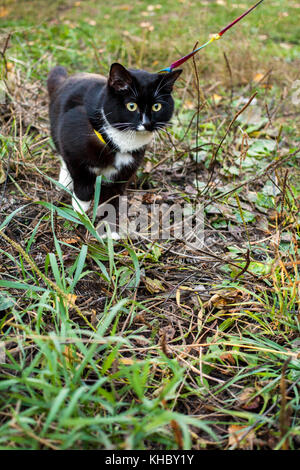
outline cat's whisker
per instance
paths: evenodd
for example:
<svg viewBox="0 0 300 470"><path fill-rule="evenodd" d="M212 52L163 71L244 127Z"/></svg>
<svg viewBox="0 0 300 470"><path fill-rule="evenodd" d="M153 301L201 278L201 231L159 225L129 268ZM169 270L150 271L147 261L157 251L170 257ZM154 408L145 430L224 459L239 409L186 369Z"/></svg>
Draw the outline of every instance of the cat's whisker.
<svg viewBox="0 0 300 470"><path fill-rule="evenodd" d="M99 115L98 114L102 116L104 115L105 117L110 115L111 113L112 115L112 112L106 113L105 114L103 108L100 108L96 110L95 113L95 114Z"/></svg>
<svg viewBox="0 0 300 470"><path fill-rule="evenodd" d="M162 138L161 134L159 133L164 132L164 131L165 130L160 128L156 130L157 135L161 138Z"/></svg>
<svg viewBox="0 0 300 470"><path fill-rule="evenodd" d="M129 122L125 122L123 123L113 123L113 125L112 126L119 129L124 132L125 130L125 132L129 130L133 130L132 125L133 124Z"/></svg>
<svg viewBox="0 0 300 470"><path fill-rule="evenodd" d="M155 131L154 137L155 141L156 144L156 140L158 137L159 142L162 143L163 141L163 140L160 134L159 135L159 131Z"/></svg>
<svg viewBox="0 0 300 470"><path fill-rule="evenodd" d="M160 125L164 126L165 127L171 127L172 125L172 121L170 120L167 122L161 121L157 121L157 124Z"/></svg>
<svg viewBox="0 0 300 470"><path fill-rule="evenodd" d="M166 96L170 96L170 95L166 93L167 94L159 94L158 98ZM156 95L156 97L157 97L157 96Z"/></svg>
<svg viewBox="0 0 300 470"><path fill-rule="evenodd" d="M158 131L156 132L161 131L165 131L165 129L166 128L157 126L155 129L155 131Z"/></svg>
<svg viewBox="0 0 300 470"><path fill-rule="evenodd" d="M167 129L164 127L158 127L158 130L165 133L168 133Z"/></svg>
<svg viewBox="0 0 300 470"><path fill-rule="evenodd" d="M164 129L157 129L157 132L161 140L164 138L162 136L161 133L168 135L169 136L171 135Z"/></svg>
<svg viewBox="0 0 300 470"><path fill-rule="evenodd" d="M168 105L168 102L164 100L162 100L159 96L157 99L157 102L162 103Z"/></svg>

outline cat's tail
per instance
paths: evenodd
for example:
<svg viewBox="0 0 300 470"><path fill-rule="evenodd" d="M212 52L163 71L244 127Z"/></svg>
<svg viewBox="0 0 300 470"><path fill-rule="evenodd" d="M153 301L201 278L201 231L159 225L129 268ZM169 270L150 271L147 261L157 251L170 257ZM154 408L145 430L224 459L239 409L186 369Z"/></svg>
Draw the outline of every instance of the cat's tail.
<svg viewBox="0 0 300 470"><path fill-rule="evenodd" d="M67 72L65 68L61 66L55 66L50 72L48 76L47 83L48 92L50 97L61 85L65 80L67 77Z"/></svg>

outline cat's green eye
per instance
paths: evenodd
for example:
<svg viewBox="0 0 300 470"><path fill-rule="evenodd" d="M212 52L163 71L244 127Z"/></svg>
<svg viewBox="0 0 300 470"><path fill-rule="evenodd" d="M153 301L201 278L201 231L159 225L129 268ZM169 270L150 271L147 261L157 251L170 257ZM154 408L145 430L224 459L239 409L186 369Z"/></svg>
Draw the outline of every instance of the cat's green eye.
<svg viewBox="0 0 300 470"><path fill-rule="evenodd" d="M152 106L152 110L156 112L158 112L162 107L161 103L156 103Z"/></svg>
<svg viewBox="0 0 300 470"><path fill-rule="evenodd" d="M133 102L130 102L126 104L126 106L128 110L134 112L132 111L136 111L138 106L137 105L137 104Z"/></svg>

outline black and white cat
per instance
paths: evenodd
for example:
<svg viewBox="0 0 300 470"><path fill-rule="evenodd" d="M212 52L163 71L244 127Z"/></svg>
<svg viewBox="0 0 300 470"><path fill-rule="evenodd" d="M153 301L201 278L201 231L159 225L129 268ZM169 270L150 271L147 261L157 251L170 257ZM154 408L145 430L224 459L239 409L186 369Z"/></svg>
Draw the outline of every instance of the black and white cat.
<svg viewBox="0 0 300 470"><path fill-rule="evenodd" d="M123 193L127 183L131 179L142 162L147 144L149 144L155 132L167 125L173 114L174 102L171 93L175 82L181 73L179 70L164 74L151 73L141 70L128 70L119 63L115 63L111 66L108 79L96 74L81 73L68 77L64 67L57 66L50 72L47 83L50 100L50 112L51 134L56 147L62 158L62 164L59 178L59 182L73 191L72 205L74 209L80 212L87 211L93 198L96 175L103 175L100 201L104 202Z"/></svg>

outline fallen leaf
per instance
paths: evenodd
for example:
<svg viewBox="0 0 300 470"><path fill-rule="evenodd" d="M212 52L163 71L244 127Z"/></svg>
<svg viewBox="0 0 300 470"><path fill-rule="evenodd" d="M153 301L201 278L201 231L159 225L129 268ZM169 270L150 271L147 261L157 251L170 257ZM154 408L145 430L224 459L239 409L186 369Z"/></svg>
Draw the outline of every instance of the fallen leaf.
<svg viewBox="0 0 300 470"><path fill-rule="evenodd" d="M95 309L92 309L91 312L91 323L94 327L97 324L98 320L96 314L97 313Z"/></svg>
<svg viewBox="0 0 300 470"><path fill-rule="evenodd" d="M132 365L136 362L138 361L133 361L132 359L128 358L121 358L120 357L119 362L125 365Z"/></svg>
<svg viewBox="0 0 300 470"><path fill-rule="evenodd" d="M147 289L151 294L160 292L165 291L165 289L160 280L156 279L152 279L148 277L145 277L144 279L144 283Z"/></svg>
<svg viewBox="0 0 300 470"><path fill-rule="evenodd" d="M239 393L238 399L242 408L246 410L252 410L256 409L260 406L261 402L261 397L258 395L254 397L253 396L257 393L255 388L251 387L246 387L240 395Z"/></svg>
<svg viewBox="0 0 300 470"><path fill-rule="evenodd" d="M226 362L227 360L231 365L235 365L235 363L236 363L234 358L232 354L230 353L225 353L220 356L220 359Z"/></svg>
<svg viewBox="0 0 300 470"><path fill-rule="evenodd" d="M194 109L195 105L193 101L189 100L186 100L184 103L183 108L189 110Z"/></svg>
<svg viewBox="0 0 300 470"><path fill-rule="evenodd" d="M0 184L3 184L4 183L6 179L6 175L3 167L2 161L0 159Z"/></svg>
<svg viewBox="0 0 300 470"><path fill-rule="evenodd" d="M213 99L215 104L218 105L223 98L223 97L217 94L213 94Z"/></svg>
<svg viewBox="0 0 300 470"><path fill-rule="evenodd" d="M129 11L133 9L133 6L132 5L124 4L125 5L120 5L118 8L118 10L127 11Z"/></svg>
<svg viewBox="0 0 300 470"><path fill-rule="evenodd" d="M179 286L177 290L176 289L176 294L175 296L177 305L180 307L180 308L184 306L181 303L181 291L185 291L192 292L194 293L194 289L189 287L183 286Z"/></svg>
<svg viewBox="0 0 300 470"><path fill-rule="evenodd" d="M229 291L221 290L215 294L204 304L204 308L210 307L221 308L234 303L241 302L245 295L247 298L248 294L243 294L240 290L234 289L233 289Z"/></svg>
<svg viewBox="0 0 300 470"><path fill-rule="evenodd" d="M253 81L256 83L260 82L263 78L265 74L259 73L258 73L254 76Z"/></svg>
<svg viewBox="0 0 300 470"><path fill-rule="evenodd" d="M237 449L249 450L253 450L253 443L255 439L255 434L254 430L249 431L249 432L245 437L245 438L241 440L242 437L245 433L248 427L249 426L234 425L230 425L228 428L229 437L228 438L228 446L230 447L234 446Z"/></svg>
<svg viewBox="0 0 300 470"><path fill-rule="evenodd" d="M5 7L0 7L0 18L6 17L10 12L10 10Z"/></svg>
<svg viewBox="0 0 300 470"><path fill-rule="evenodd" d="M67 295L67 306L70 308L72 308L74 305L77 298L77 295L73 294L72 295L71 293ZM60 297L57 298L60 303ZM65 299L64 300L65 302Z"/></svg>
<svg viewBox="0 0 300 470"><path fill-rule="evenodd" d="M60 239L60 241L68 244L74 244L80 242L80 238L79 237L75 237L73 238L66 238Z"/></svg>

